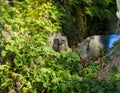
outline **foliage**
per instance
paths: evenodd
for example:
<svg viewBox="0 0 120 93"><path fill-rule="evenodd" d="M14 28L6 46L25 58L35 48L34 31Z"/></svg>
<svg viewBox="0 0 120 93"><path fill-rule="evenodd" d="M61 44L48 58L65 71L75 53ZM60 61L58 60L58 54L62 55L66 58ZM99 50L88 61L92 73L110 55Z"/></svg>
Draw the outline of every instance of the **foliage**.
<svg viewBox="0 0 120 93"><path fill-rule="evenodd" d="M46 93L44 92L51 93L76 93L74 92L81 93L109 93L114 90L117 92L119 91L119 79L116 79L117 75L115 75L113 81L109 82L97 82L96 79L98 72L100 66L98 62L94 62L87 67L85 68L80 64L80 60L79 56L73 53L69 52L64 52L60 54L53 51L50 46L50 42L48 37L50 33L52 33L56 32L61 29L61 25L63 22L62 17L65 16L61 10L53 0L15 0L11 1L11 3L6 0L0 0L0 30L1 34L0 47L1 51L0 60L0 92L19 93ZM76 2L72 5L76 5L79 0L75 0Z"/></svg>
<svg viewBox="0 0 120 93"><path fill-rule="evenodd" d="M115 13L114 8L113 4L114 6L114 0L101 0L103 1L99 0L72 0L72 2L73 6L78 7L76 8L80 7L84 14L87 15L88 15L93 18L93 17L97 17L102 20L104 18L109 18L110 19Z"/></svg>
<svg viewBox="0 0 120 93"><path fill-rule="evenodd" d="M37 81L40 86L41 86L40 91L42 90L42 86L44 87L48 87L49 80L48 80L51 75L52 71L54 75L54 73L51 69L50 67L46 68L46 62L56 62L53 60L58 58L58 54L53 51L53 50L49 48L50 44L48 41L48 34L51 32L57 32L60 28L61 30L60 23L60 19L61 15L60 14L58 10L57 12L57 6L53 6L51 2L43 1L45 2L39 1L41 2L37 1L33 2L29 0L18 1L14 0L14 2L13 0L14 6L11 7L7 2L7 0L5 0L1 1L2 5L0 7L0 13L2 13L2 16L0 17L2 29L1 30L2 35L0 43L1 43L1 50L2 48L1 55L1 64L0 66L1 70L0 77L1 75L0 86L1 90L8 91L23 91L23 93L27 93L24 91L31 91L36 92L38 88ZM45 73L50 75L47 80L47 81L44 82L45 78ZM55 56L55 57L56 58L52 59L51 58ZM43 83L42 84L42 85L39 84Z"/></svg>
<svg viewBox="0 0 120 93"><path fill-rule="evenodd" d="M66 0L65 1L63 0L61 4L63 4L64 8L65 11L66 9L66 11L64 12L68 13L70 12L66 12L68 10L67 9L72 12L76 11L73 9L78 9L79 11L79 8L82 12L84 17L85 16L86 16L90 18L94 18L94 17L98 18L102 20L102 19L106 18L110 19L111 17L115 15L115 1L113 0L70 0L66 1Z"/></svg>
<svg viewBox="0 0 120 93"><path fill-rule="evenodd" d="M58 4L61 9L61 10L64 14L63 20L62 23L63 23L62 25L63 31L68 38L70 47L76 47L81 41L89 36L93 35L94 34L101 34L106 33L107 26L105 25L109 24L104 22L109 22L109 20L110 20L114 21L110 18L115 18L115 7L116 9L115 1L113 0L56 0L54 1L58 1L59 4ZM78 36L79 38L75 37ZM101 31L98 31L99 30Z"/></svg>

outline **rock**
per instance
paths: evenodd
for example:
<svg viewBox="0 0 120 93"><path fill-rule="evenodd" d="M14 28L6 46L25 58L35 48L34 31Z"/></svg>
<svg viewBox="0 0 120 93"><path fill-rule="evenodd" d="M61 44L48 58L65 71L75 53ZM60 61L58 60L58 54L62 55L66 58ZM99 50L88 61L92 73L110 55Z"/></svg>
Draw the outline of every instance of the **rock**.
<svg viewBox="0 0 120 93"><path fill-rule="evenodd" d="M82 42L80 43L76 49L76 51L82 58L87 57L96 57L100 55L104 55L105 52L110 52L110 49L114 47L113 46L114 42L120 39L120 34L114 34L110 35L95 35L87 38Z"/></svg>
<svg viewBox="0 0 120 93"><path fill-rule="evenodd" d="M120 20L120 0L116 0L117 8L118 11L116 13L117 18Z"/></svg>

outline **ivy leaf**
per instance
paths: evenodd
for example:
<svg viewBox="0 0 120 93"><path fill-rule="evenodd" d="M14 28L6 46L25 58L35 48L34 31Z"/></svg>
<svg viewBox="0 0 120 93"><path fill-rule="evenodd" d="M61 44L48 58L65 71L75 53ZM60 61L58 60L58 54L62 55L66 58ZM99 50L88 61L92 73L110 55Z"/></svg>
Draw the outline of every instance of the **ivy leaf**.
<svg viewBox="0 0 120 93"><path fill-rule="evenodd" d="M3 50L2 51L1 55L2 53L2 57L5 57L7 53L7 51Z"/></svg>

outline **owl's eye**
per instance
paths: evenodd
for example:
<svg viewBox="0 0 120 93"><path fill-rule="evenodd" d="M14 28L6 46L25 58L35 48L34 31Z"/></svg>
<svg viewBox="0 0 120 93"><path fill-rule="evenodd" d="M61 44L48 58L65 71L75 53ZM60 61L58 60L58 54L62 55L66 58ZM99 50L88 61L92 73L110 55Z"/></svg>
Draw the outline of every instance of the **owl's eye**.
<svg viewBox="0 0 120 93"><path fill-rule="evenodd" d="M62 43L65 44L66 42L65 38L64 40L63 38Z"/></svg>

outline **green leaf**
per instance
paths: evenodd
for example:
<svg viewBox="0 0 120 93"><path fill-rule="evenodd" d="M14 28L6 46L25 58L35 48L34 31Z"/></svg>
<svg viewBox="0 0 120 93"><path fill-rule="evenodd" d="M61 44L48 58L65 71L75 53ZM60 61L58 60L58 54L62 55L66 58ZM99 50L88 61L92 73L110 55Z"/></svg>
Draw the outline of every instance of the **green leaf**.
<svg viewBox="0 0 120 93"><path fill-rule="evenodd" d="M1 55L2 53L2 57L5 57L7 53L7 51L3 50L2 51Z"/></svg>

